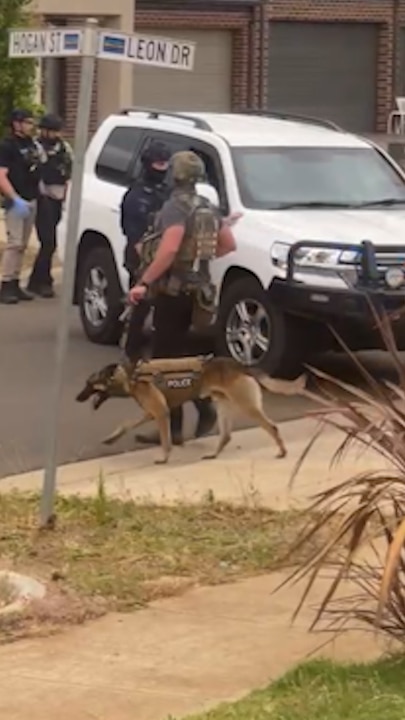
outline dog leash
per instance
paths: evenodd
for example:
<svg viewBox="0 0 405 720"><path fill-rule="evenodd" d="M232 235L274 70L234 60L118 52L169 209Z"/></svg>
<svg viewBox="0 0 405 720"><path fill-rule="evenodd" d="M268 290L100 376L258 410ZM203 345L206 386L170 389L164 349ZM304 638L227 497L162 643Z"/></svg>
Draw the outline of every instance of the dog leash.
<svg viewBox="0 0 405 720"><path fill-rule="evenodd" d="M127 357L125 352L125 348L127 340L130 321L134 306L128 302L127 296L124 301L125 303L124 309L119 318L119 322L123 323L123 329L119 341L119 347L121 352L120 357L122 362L126 361Z"/></svg>

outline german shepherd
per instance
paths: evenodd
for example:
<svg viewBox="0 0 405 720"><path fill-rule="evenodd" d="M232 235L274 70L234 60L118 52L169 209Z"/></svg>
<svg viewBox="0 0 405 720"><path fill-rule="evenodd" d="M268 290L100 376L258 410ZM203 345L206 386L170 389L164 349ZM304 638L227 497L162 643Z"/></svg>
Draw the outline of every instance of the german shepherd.
<svg viewBox="0 0 405 720"><path fill-rule="evenodd" d="M129 431L153 419L158 425L163 456L157 463L167 463L172 447L169 417L170 409L197 398L211 397L217 408L219 441L214 453L207 455L202 459L215 459L231 440L233 408L237 408L266 431L278 447L277 458L286 457L287 451L276 425L268 419L263 410L262 388L270 392L288 395L304 392L306 384L306 376L302 375L292 382L269 377L259 370L243 367L232 359L209 356L141 361L134 365L110 364L90 376L76 398L77 402L84 402L93 396L93 406L96 410L110 397L132 397L144 411L144 415L137 421L130 421L118 427L103 443L112 444Z"/></svg>

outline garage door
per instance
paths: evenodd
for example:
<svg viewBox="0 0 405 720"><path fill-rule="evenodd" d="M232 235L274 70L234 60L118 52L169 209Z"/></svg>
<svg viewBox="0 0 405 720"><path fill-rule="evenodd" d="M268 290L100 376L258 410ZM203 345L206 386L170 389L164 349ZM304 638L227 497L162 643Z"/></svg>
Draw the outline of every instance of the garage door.
<svg viewBox="0 0 405 720"><path fill-rule="evenodd" d="M377 34L377 26L373 24L272 22L270 26L269 55L269 91L268 102L269 108L306 113L331 119L351 131L362 132L375 130L376 100Z"/></svg>
<svg viewBox="0 0 405 720"><path fill-rule="evenodd" d="M140 66L134 66L133 101L135 105L147 106L167 110L229 111L231 106L232 36L232 32L222 31L213 31L177 30L169 29L165 32L157 31L152 28L143 28L139 31L144 34L186 39L197 43L195 56L194 71L189 72Z"/></svg>

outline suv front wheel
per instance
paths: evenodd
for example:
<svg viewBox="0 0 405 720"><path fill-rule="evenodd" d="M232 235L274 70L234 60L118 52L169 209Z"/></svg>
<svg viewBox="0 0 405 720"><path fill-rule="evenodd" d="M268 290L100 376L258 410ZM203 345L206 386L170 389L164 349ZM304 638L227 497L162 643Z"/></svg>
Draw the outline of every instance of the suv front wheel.
<svg viewBox="0 0 405 720"><path fill-rule="evenodd" d="M119 316L122 310L122 293L113 258L109 249L105 247L96 247L88 251L79 270L78 302L82 325L86 335L90 341L99 344L117 344L121 331Z"/></svg>
<svg viewBox="0 0 405 720"><path fill-rule="evenodd" d="M218 316L219 352L232 357L243 365L259 367L272 376L283 377L294 377L300 372L303 358L303 350L301 334L295 319L287 316L270 302L266 293L255 278L247 277L233 282L223 292Z"/></svg>

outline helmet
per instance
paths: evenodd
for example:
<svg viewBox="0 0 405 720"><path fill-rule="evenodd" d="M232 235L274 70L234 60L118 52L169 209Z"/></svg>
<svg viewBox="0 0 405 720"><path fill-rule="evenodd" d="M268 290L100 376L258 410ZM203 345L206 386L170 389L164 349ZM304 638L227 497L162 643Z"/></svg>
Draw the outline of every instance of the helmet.
<svg viewBox="0 0 405 720"><path fill-rule="evenodd" d="M10 124L13 124L15 122L22 122L29 119L33 119L33 113L25 109L20 108L18 109L14 109L11 113L10 120Z"/></svg>
<svg viewBox="0 0 405 720"><path fill-rule="evenodd" d="M162 162L167 162L170 160L171 154L169 147L165 144L161 142L155 141L157 142L152 142L142 154L141 156L141 160L144 167L148 168L155 163Z"/></svg>
<svg viewBox="0 0 405 720"><path fill-rule="evenodd" d="M53 131L58 131L62 130L63 126L63 121L59 116L51 114L45 114L40 120L37 126L41 129Z"/></svg>
<svg viewBox="0 0 405 720"><path fill-rule="evenodd" d="M172 176L174 181L177 182L195 183L204 178L205 170L204 164L200 157L195 153L191 151L182 151L174 154L172 158Z"/></svg>

